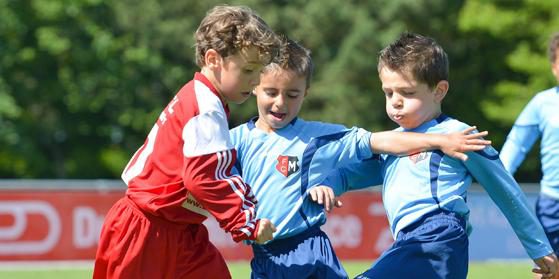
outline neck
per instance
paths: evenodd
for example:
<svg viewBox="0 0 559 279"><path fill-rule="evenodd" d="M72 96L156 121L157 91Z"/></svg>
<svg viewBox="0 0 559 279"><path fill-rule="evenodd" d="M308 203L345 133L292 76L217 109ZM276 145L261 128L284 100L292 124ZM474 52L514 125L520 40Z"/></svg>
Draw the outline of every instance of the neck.
<svg viewBox="0 0 559 279"><path fill-rule="evenodd" d="M211 83L217 92L220 98L225 104L227 103L227 99L225 99L223 95L219 86L217 86L221 83L219 83L217 77L216 79L215 73L206 67L202 67L200 71Z"/></svg>
<svg viewBox="0 0 559 279"><path fill-rule="evenodd" d="M255 124L256 128L261 130L266 133L271 133L275 131L274 129L267 125L265 125L262 119L262 117L260 117L256 120Z"/></svg>

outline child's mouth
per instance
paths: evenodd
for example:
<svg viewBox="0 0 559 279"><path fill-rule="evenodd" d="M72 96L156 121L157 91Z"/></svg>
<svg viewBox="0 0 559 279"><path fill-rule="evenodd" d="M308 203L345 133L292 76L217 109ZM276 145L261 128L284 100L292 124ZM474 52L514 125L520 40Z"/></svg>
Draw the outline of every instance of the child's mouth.
<svg viewBox="0 0 559 279"><path fill-rule="evenodd" d="M286 114L285 113L281 113L271 112L270 110L270 114L275 118L280 119L278 120L283 120L285 118Z"/></svg>

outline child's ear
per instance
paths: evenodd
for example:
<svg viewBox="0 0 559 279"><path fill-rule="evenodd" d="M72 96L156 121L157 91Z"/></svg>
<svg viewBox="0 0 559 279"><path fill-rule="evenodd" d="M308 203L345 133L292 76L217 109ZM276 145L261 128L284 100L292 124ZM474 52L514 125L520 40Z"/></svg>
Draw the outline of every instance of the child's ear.
<svg viewBox="0 0 559 279"><path fill-rule="evenodd" d="M211 49L207 50L204 56L205 64L209 69L215 70L220 67L222 62L222 58L220 54L215 50L214 49Z"/></svg>
<svg viewBox="0 0 559 279"><path fill-rule="evenodd" d="M440 103L443 100L447 93L449 88L449 84L448 81L444 80L440 81L439 81L435 88L434 92L436 101Z"/></svg>

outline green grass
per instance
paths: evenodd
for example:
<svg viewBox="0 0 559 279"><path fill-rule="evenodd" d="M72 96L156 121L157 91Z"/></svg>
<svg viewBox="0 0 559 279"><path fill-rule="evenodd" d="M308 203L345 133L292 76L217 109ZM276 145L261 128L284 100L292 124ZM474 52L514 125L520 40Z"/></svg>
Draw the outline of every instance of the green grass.
<svg viewBox="0 0 559 279"><path fill-rule="evenodd" d="M468 279L483 279L487 278L496 279L520 279L533 278L531 271L531 264L528 262L494 262L478 263L474 262L470 264ZM57 279L61 278L68 279L72 279L91 278L92 274L92 269L37 269L30 267L23 270L9 270L6 268L0 269L0 278L27 279ZM250 278L250 268L248 262L230 262L229 265L233 278L238 279ZM365 270L370 266L371 262L360 262L346 261L343 264L351 279Z"/></svg>

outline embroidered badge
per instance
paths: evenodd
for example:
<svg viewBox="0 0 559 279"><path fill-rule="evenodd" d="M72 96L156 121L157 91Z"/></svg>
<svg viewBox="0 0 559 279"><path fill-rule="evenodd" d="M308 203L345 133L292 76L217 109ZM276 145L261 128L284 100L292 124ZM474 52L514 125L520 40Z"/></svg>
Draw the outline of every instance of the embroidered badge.
<svg viewBox="0 0 559 279"><path fill-rule="evenodd" d="M287 156L281 155L277 158L278 162L276 166L276 169L286 177L298 171L299 170L298 161L298 157L294 156Z"/></svg>
<svg viewBox="0 0 559 279"><path fill-rule="evenodd" d="M421 153L417 153L409 155L408 158L415 164L416 164L421 161L427 158L427 153L425 152L419 152Z"/></svg>

